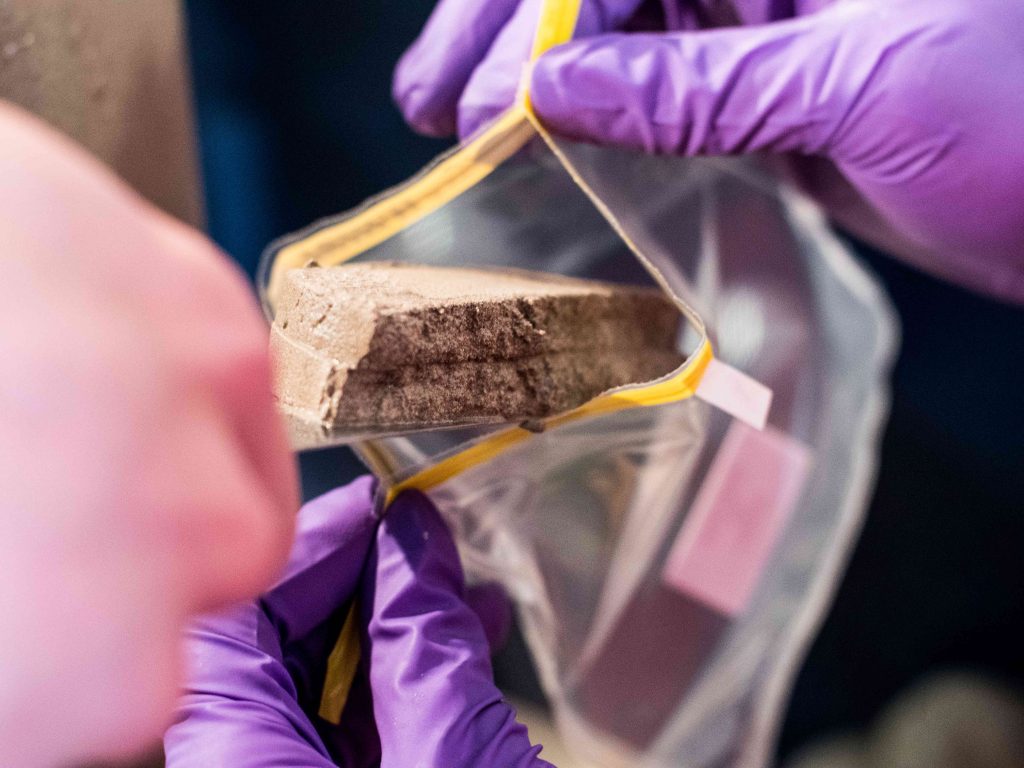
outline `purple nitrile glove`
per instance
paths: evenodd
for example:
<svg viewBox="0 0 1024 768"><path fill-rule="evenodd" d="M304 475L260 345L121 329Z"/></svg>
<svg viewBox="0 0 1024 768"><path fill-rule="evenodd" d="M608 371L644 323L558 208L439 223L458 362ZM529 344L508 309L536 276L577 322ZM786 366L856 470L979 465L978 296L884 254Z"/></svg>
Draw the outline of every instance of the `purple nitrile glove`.
<svg viewBox="0 0 1024 768"><path fill-rule="evenodd" d="M260 600L196 622L187 637L188 683L179 707L177 720L164 738L168 766L334 766L323 737L315 727L319 685L323 683L324 663L337 639L342 615L356 590L377 529L372 500L373 478L362 478L347 486L333 491L305 505L299 515L296 539L284 576ZM379 744L371 717L357 723L347 722L332 747L343 754L363 754L366 760L342 763L346 765L373 765L379 758ZM361 714L353 699L364 698L364 712L369 706L367 689L357 677L350 699L354 715Z"/></svg>
<svg viewBox="0 0 1024 768"><path fill-rule="evenodd" d="M377 541L364 574L361 606L368 626L366 648L374 711L382 746L382 765L406 768L442 766L535 767L551 765L537 757L541 747L531 745L525 728L516 722L514 713L493 682L487 640L478 617L465 601L462 570L452 538L432 503L421 493L410 491L398 497L388 510L377 534Z"/></svg>
<svg viewBox="0 0 1024 768"><path fill-rule="evenodd" d="M532 47L542 0L440 0L423 31L398 64L393 85L393 95L407 121L417 130L428 135L450 135L457 129L460 136L466 137L507 108L513 101ZM577 37L589 36L616 29L630 21L643 4L643 0L582 0L577 29ZM672 29L681 24L683 15L674 0L665 0L666 16Z"/></svg>
<svg viewBox="0 0 1024 768"><path fill-rule="evenodd" d="M496 690L489 674L489 650L510 626L509 604L501 591L487 586L465 591L451 537L426 497L402 497L388 510L388 525L379 527L372 506L373 479L363 478L308 503L300 512L297 538L283 578L257 602L196 622L188 637L189 682L175 722L164 737L168 766L217 765L246 766L333 766L414 765L406 744L424 742L423 736L444 741L443 765L474 765L475 756L491 742L514 744L526 756L533 752L507 706L499 703L494 710L508 712L507 721L482 720L469 703L490 699ZM379 583L418 602L420 585L400 581L421 575L414 570L395 571L393 578L380 578L366 568L396 561L394 536L417 537L425 543L420 555L459 577L444 585L451 593L446 608L460 622L443 642L472 649L474 669L487 669L487 678L468 678L461 668L464 657L446 657L429 631L415 640L408 659L387 661L390 638L378 638L372 626L378 612L368 604ZM367 592L366 622L372 625L363 642L363 658L338 726L317 717L326 664L351 601L361 590ZM380 664L399 663L412 678L408 689L384 683L380 693L370 691L369 662L384 656ZM388 727L378 736L373 707L393 718L404 717L412 731L395 734ZM415 635L443 617L433 615L422 622L411 616L408 631ZM428 678L444 688L427 707ZM458 730L474 720L485 724L468 735ZM424 589L436 600L437 583L428 579Z"/></svg>
<svg viewBox="0 0 1024 768"><path fill-rule="evenodd" d="M549 52L536 63L531 84L532 105L552 131L598 143L683 155L737 154L758 151L785 153L786 171L822 203L837 222L863 238L936 274L1005 300L1024 301L1024 87L1024 5L1016 0L739 0L731 5L706 0L675 3L704 24L742 23L746 26L648 34L608 34L636 3L584 0L585 12L603 23L580 22L575 41ZM486 42L474 30L464 32L486 56L445 60L444 72L456 72L466 85L460 99L460 125L477 125L475 116L509 103L527 50L528 24L516 22L523 14L536 19L536 5L524 0L506 24ZM441 32L429 28L395 74L398 99L412 93L431 110L404 110L415 126L417 114L451 112L455 102L437 97L423 73L444 74L426 58L429 51L439 60L453 53ZM475 0L447 0L435 13L453 19Z"/></svg>

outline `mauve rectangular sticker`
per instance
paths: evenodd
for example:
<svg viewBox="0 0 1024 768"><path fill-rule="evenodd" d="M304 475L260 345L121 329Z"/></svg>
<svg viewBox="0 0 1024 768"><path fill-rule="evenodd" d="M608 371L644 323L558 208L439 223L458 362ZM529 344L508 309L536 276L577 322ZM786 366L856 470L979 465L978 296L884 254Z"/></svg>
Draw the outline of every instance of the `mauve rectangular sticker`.
<svg viewBox="0 0 1024 768"><path fill-rule="evenodd" d="M674 543L664 567L662 577L667 584L729 616L736 616L746 608L779 535L801 494L811 462L810 450L797 440L771 427L760 431L740 421L734 420L696 496L693 506Z"/></svg>

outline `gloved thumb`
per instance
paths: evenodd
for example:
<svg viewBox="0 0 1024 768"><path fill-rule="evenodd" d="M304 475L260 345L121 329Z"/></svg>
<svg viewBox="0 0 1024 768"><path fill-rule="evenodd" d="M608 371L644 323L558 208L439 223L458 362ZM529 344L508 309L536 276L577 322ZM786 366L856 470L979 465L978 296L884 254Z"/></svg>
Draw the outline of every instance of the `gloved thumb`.
<svg viewBox="0 0 1024 768"><path fill-rule="evenodd" d="M730 154L764 150L830 154L832 140L879 61L864 55L846 31L860 23L868 4L842 3L823 11L791 20L755 26L659 34L612 34L583 39L553 49L537 61L532 74L531 99L537 114L552 131L581 140L666 154Z"/></svg>
<svg viewBox="0 0 1024 768"><path fill-rule="evenodd" d="M504 646L511 632L513 621L513 608L511 600L500 584L490 582L480 584L467 588L465 596L466 602L478 617L484 630L490 651L492 655L500 651Z"/></svg>
<svg viewBox="0 0 1024 768"><path fill-rule="evenodd" d="M358 586L362 567L372 544L377 521L374 515L373 495L376 481L368 475L306 503L299 512L295 539L289 560L278 582L260 598L261 607L279 631L282 646L287 650L290 644L304 639L351 598Z"/></svg>
<svg viewBox="0 0 1024 768"><path fill-rule="evenodd" d="M367 617L366 657L381 746L381 766L441 765L448 766L550 766L536 756L541 748L531 745L525 728L516 722L515 714L493 682L488 641L479 617L467 602L462 571L452 537L428 497L416 492L405 492L389 508L381 524L364 578L361 606Z"/></svg>

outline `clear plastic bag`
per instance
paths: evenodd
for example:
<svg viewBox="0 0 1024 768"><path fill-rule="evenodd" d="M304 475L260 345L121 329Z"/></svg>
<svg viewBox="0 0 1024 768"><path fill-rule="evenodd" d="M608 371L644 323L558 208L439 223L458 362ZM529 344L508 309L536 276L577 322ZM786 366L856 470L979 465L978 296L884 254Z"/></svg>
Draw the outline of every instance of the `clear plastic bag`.
<svg viewBox="0 0 1024 768"><path fill-rule="evenodd" d="M685 364L658 381L617 389L533 432L516 427L475 427L374 438L354 446L381 481L381 504L405 486L427 490L452 526L469 579L501 581L513 597L556 719L569 747L592 765L757 766L765 764L794 671L823 614L862 520L886 407L885 380L895 344L894 321L882 293L830 233L816 210L748 162L656 158L564 142L546 135L520 103L481 134L416 177L351 214L321 223L270 246L261 271L265 304L270 312L283 271L313 260L325 265L356 259L517 267L632 284L657 283L679 303ZM575 3L547 0L537 48L566 38L575 18ZM714 403L757 423L759 388L735 369L769 387L775 397L763 432L709 404Z"/></svg>
<svg viewBox="0 0 1024 768"><path fill-rule="evenodd" d="M567 147L574 166L617 216L637 244L707 321L717 356L773 389L774 401L766 430L758 431L695 398L569 425L456 477L431 492L456 527L468 571L481 579L500 579L515 597L529 643L564 738L589 766L766 766L795 671L828 605L863 519L887 406L885 382L895 345L895 323L882 291L835 239L814 207L789 193L749 163L639 158L587 147Z"/></svg>

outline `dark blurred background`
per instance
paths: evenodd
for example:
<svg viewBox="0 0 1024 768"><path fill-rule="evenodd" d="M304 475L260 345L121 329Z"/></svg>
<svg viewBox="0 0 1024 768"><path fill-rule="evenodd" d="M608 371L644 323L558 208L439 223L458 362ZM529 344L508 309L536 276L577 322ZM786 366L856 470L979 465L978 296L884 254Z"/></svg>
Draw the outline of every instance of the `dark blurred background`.
<svg viewBox="0 0 1024 768"><path fill-rule="evenodd" d="M911 270L858 243L851 243L888 287L903 323L903 347L894 373L892 415L886 434L877 490L866 526L835 604L797 681L778 748L782 759L816 739L869 724L893 698L927 676L946 669L979 672L1020 692L1024 681L1024 311L985 300ZM414 136L390 101L391 68L425 21L433 0L308 0L292 3L257 0L190 0L187 5L210 234L252 274L262 247L273 238L350 207L409 176L450 143ZM360 473L358 462L345 449L315 453L303 458L304 493L313 496ZM495 664L502 686L524 698L539 700L540 694L520 638L516 637Z"/></svg>

